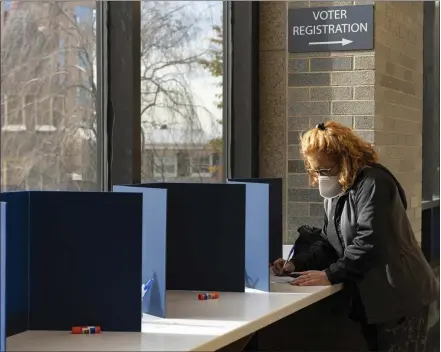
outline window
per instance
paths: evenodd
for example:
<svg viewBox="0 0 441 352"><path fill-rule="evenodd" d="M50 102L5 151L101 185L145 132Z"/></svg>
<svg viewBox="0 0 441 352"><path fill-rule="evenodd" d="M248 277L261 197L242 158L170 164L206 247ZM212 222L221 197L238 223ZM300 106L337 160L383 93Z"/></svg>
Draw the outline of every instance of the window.
<svg viewBox="0 0 441 352"><path fill-rule="evenodd" d="M6 191L14 191L21 190L25 189L25 185L23 175L27 171L21 167L22 163L19 159L12 159L6 158L2 160L2 189Z"/></svg>
<svg viewBox="0 0 441 352"><path fill-rule="evenodd" d="M211 177L212 175L213 158L211 154L206 156L199 156L193 157L191 158L190 167L190 172L192 177Z"/></svg>
<svg viewBox="0 0 441 352"><path fill-rule="evenodd" d="M3 175L8 175L2 182L2 190L20 187L24 189L63 190L86 190L84 183L72 179L71 170L86 170L91 177L87 183L87 190L98 190L98 159L96 134L84 136L83 129L96 125L96 92L100 92L96 77L96 52L97 42L93 12L96 6L96 1L81 0L80 25L73 20L79 2L65 1L36 2L30 1L10 1L8 20L3 23L1 44L2 60L1 82L2 104L1 153L3 160L15 160L13 164L2 165L7 171L1 170ZM76 88L87 84L91 88L89 94L83 98L88 107L88 113L79 114ZM92 59L83 62L78 55L79 51ZM10 130L19 130L23 133L11 133Z"/></svg>
<svg viewBox="0 0 441 352"><path fill-rule="evenodd" d="M29 100L27 105L32 107L32 105L36 106L35 125L35 130L39 132L52 132L56 131L57 122L61 122L59 121L62 120L65 113L64 108L64 96L58 96L45 98L41 101L35 101L36 97L34 96L26 96Z"/></svg>
<svg viewBox="0 0 441 352"><path fill-rule="evenodd" d="M162 157L154 156L154 177L163 179L168 178L176 178L178 170L177 156L164 156Z"/></svg>
<svg viewBox="0 0 441 352"><path fill-rule="evenodd" d="M46 97L42 99L44 100L39 101L38 104L38 110L36 120L36 130L39 131L46 131L50 128L51 130L53 126L52 109L52 101L51 97Z"/></svg>
<svg viewBox="0 0 441 352"><path fill-rule="evenodd" d="M4 131L17 132L26 130L26 123L24 109L25 104L25 100L23 96L15 95L4 95L4 107L2 117L2 130Z"/></svg>
<svg viewBox="0 0 441 352"><path fill-rule="evenodd" d="M143 182L160 179L162 170L170 177L176 177L176 181L205 182L222 182L222 172L212 171L213 161L211 155L217 153L222 161L223 79L223 1L141 1L141 95L142 161L141 169ZM157 158L162 155L178 155L172 157L165 163L167 170L161 169Z"/></svg>

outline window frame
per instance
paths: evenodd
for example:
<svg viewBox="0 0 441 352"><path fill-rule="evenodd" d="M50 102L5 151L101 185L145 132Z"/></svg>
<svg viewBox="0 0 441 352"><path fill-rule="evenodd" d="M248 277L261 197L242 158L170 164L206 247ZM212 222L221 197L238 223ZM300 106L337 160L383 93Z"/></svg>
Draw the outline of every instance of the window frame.
<svg viewBox="0 0 441 352"><path fill-rule="evenodd" d="M156 178L177 178L178 174L178 156L179 155L176 154L172 155L165 155L163 156L153 155L153 177ZM165 166L170 166L173 165L176 172L172 173L164 172L165 168ZM161 173L157 173L156 170L157 165L162 165L163 167L163 172ZM161 160L165 160L163 159L173 159L173 162L169 163L165 163ZM158 158L161 162L157 163Z"/></svg>
<svg viewBox="0 0 441 352"><path fill-rule="evenodd" d="M34 104L38 104L36 109L37 113L35 116L35 131L38 132L49 132L47 133L55 132L57 129L54 122L54 101L57 97L61 97L62 99L62 103L63 111L65 111L65 104L64 97L60 96L51 96L49 99L49 124L40 124L38 123L40 108L40 102L38 101L34 101Z"/></svg>
<svg viewBox="0 0 441 352"><path fill-rule="evenodd" d="M213 156L214 155L210 154L209 155L205 155L191 156L190 157L189 163L190 177L194 178L195 177L207 178L211 178L213 174L212 172L206 172L208 173L200 172L193 172L193 167L194 169L193 163L194 159L199 159L208 157L209 162L207 167L209 169L213 167ZM199 169L200 167L201 163L200 165L199 163Z"/></svg>
<svg viewBox="0 0 441 352"><path fill-rule="evenodd" d="M2 126L1 131L8 132L23 132L27 130L26 121L25 111L24 107L26 106L25 97L27 96L22 96L20 97L22 108L21 114L22 124L12 124L8 123L8 119L7 118L9 114L8 111L8 97L11 96L16 96L13 94L5 94L3 95L4 107L3 113L4 115L4 123Z"/></svg>

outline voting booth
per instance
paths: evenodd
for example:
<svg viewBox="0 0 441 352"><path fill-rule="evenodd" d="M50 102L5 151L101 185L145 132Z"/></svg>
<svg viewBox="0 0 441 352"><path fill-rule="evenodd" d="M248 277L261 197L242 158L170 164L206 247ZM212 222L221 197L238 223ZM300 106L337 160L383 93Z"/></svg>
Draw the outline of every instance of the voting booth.
<svg viewBox="0 0 441 352"><path fill-rule="evenodd" d="M6 318L7 334L11 335L28 330L71 330L72 326L98 325L104 331L141 331L141 307L140 290L142 275L143 218L142 195L129 193L79 192L13 192L0 194L0 200L7 204L6 223L6 251Z"/></svg>
<svg viewBox="0 0 441 352"><path fill-rule="evenodd" d="M143 281L153 280L153 284L143 301L143 313L163 317L167 316L166 301L167 290L182 290L202 292L216 291L221 292L244 292L245 288L245 185L182 183L146 183L136 185L114 186L113 192L133 192L143 194L144 207L153 215L157 203L166 208L165 214L150 216L144 224L145 252L143 267ZM154 200L146 193L156 191L160 197Z"/></svg>
<svg viewBox="0 0 441 352"><path fill-rule="evenodd" d="M275 178L273 179L234 179L228 180L228 184L243 184L246 188L246 225L245 256L245 273L246 279L245 283L246 287L261 290L266 292L270 292L270 268L269 264L278 258L282 257L282 240L283 236L282 219L282 180Z"/></svg>

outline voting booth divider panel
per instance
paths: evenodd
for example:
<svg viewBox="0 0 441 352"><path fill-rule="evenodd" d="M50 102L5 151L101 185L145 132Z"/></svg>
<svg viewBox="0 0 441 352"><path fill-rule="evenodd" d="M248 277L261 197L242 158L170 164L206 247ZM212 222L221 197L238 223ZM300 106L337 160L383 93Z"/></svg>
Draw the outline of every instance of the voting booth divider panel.
<svg viewBox="0 0 441 352"><path fill-rule="evenodd" d="M283 182L281 178L237 178L233 179L230 179L231 182L254 183L267 184L269 187L269 204L268 208L269 226L269 261L273 262L277 259L282 257L283 237Z"/></svg>
<svg viewBox="0 0 441 352"><path fill-rule="evenodd" d="M246 218L245 245L245 286L251 288L269 292L270 288L269 273L269 219L268 215L269 199L269 186L266 184L258 184L228 181L229 184L243 184L246 188Z"/></svg>
<svg viewBox="0 0 441 352"><path fill-rule="evenodd" d="M233 184L244 184L246 187L246 230L245 271L246 279L245 284L247 287L267 292L271 291L270 276L270 262L282 256L282 236L281 221L282 213L281 209L282 203L282 179L232 179L227 182Z"/></svg>
<svg viewBox="0 0 441 352"><path fill-rule="evenodd" d="M147 293L143 305L143 312L149 314L161 317L166 317L165 303L167 290L183 290L203 292L244 292L245 272L245 185L178 183L145 183L135 185L115 186L114 191L122 191L127 192L127 188L131 188L136 192L144 192L149 189L162 190L166 191L166 223L165 237L158 237L160 232L144 234L152 244L147 243L146 247L152 259L145 262L144 273L162 273L156 276L151 291ZM153 277L146 277L147 280Z"/></svg>
<svg viewBox="0 0 441 352"><path fill-rule="evenodd" d="M166 243L167 237L166 232L167 210L167 191L164 189L158 189L123 186L113 186L113 192L134 193L142 194L143 218L142 232L143 230L142 256L143 260L142 265L142 283L145 284L152 279L153 281L148 291L145 295L142 302L142 313L149 314L159 317L165 317L166 313Z"/></svg>
<svg viewBox="0 0 441 352"><path fill-rule="evenodd" d="M105 331L141 331L141 308L140 289L142 277L142 222L143 218L142 195L126 193L80 192L13 192L0 194L0 200L7 203L6 224L6 288L6 317L7 335L11 335L28 330L71 330L72 326L98 325Z"/></svg>
<svg viewBox="0 0 441 352"><path fill-rule="evenodd" d="M0 351L6 351L6 203L2 202L0 204Z"/></svg>

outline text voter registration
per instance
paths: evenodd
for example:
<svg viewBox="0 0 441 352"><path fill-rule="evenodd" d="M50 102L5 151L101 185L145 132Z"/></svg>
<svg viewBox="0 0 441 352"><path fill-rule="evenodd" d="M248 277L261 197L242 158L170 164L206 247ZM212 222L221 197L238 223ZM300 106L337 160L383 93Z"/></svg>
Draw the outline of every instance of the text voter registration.
<svg viewBox="0 0 441 352"><path fill-rule="evenodd" d="M358 6L329 7L294 9L289 11L288 26L288 46L289 52L294 53L324 51L339 51L368 50L373 49L373 5L360 5Z"/></svg>

